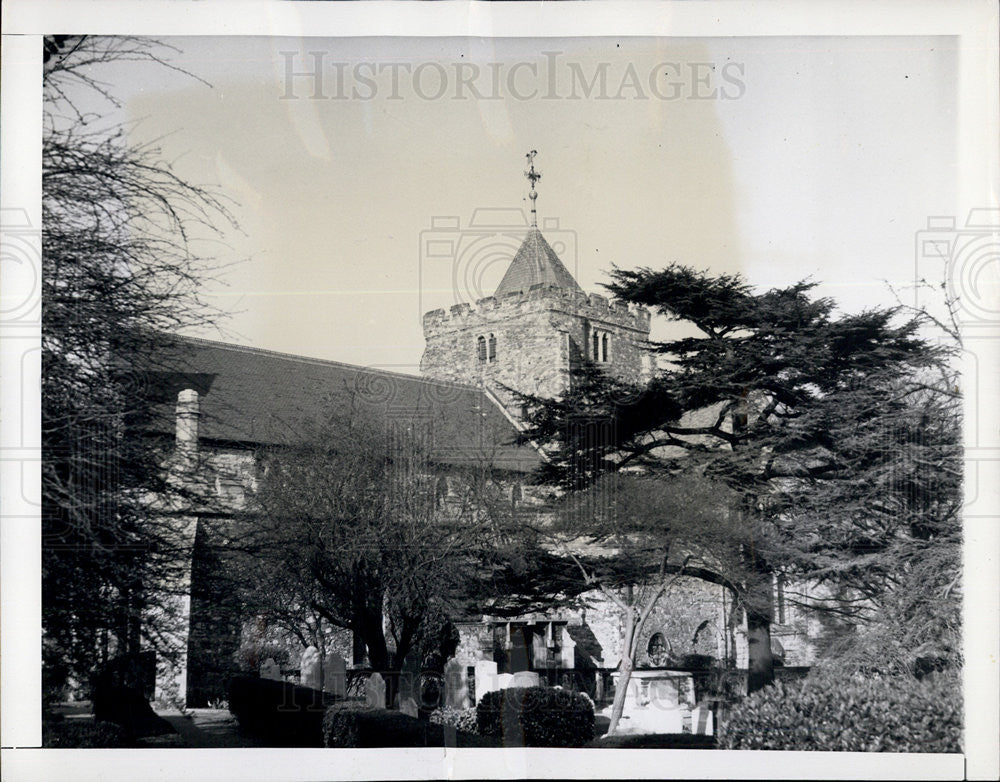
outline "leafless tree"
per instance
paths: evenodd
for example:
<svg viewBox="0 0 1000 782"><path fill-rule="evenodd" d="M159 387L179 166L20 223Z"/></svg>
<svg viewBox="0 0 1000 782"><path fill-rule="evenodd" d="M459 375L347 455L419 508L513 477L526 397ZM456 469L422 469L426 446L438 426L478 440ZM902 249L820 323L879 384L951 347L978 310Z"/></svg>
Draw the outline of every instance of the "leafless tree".
<svg viewBox="0 0 1000 782"><path fill-rule="evenodd" d="M168 519L149 510L148 496L168 494L177 487L164 480L162 444L147 436L147 425L159 391L150 373L177 369L156 365L168 332L215 323L219 315L197 293L214 266L204 243L235 223L222 198L177 176L155 145L136 145L129 141L128 129L110 118L115 106L114 66L136 62L165 63L172 50L146 39L57 36L44 39L44 117L42 151L43 265L42 393L43 403L43 620L46 669L55 684L68 672L81 679L110 653L136 651L142 643L157 645L159 634L152 607L154 583L170 583L183 557L173 556L177 543Z"/></svg>
<svg viewBox="0 0 1000 782"><path fill-rule="evenodd" d="M238 570L248 577L243 586L248 611L298 628L304 639L318 621L353 632L364 641L371 668L392 675L400 671L404 660L437 625L433 620L462 611L474 589L469 585L483 576L480 563L500 530L501 489L484 466L459 467L436 464L412 433L385 429L359 415L333 412L294 444L262 452L263 478L242 519L230 537L231 549L240 551Z"/></svg>

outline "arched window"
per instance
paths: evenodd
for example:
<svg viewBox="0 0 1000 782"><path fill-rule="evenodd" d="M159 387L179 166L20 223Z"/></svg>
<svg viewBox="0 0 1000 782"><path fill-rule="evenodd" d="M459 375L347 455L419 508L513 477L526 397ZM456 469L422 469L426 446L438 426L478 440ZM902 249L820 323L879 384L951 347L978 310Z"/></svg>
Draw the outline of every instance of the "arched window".
<svg viewBox="0 0 1000 782"><path fill-rule="evenodd" d="M497 344L495 336L490 333L488 343L488 361L492 363L496 360L496 354Z"/></svg>
<svg viewBox="0 0 1000 782"><path fill-rule="evenodd" d="M608 354L609 338L607 333L602 336L602 362L608 362L609 359Z"/></svg>
<svg viewBox="0 0 1000 782"><path fill-rule="evenodd" d="M487 360L487 346L485 336L479 336L477 339L477 349L478 359L480 363L485 363Z"/></svg>
<svg viewBox="0 0 1000 782"><path fill-rule="evenodd" d="M592 344L592 355L595 362L599 361L599 335L596 329L593 333Z"/></svg>

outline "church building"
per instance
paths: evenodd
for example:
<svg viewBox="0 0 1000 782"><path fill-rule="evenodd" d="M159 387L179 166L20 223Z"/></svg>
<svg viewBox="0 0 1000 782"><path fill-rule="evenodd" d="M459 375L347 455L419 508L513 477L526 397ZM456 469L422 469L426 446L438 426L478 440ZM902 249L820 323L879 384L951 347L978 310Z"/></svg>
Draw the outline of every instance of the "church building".
<svg viewBox="0 0 1000 782"><path fill-rule="evenodd" d="M198 706L226 696L226 679L233 674L241 627L231 626L199 582L213 565L206 557L201 520L238 512L251 497L260 474L255 455L260 448L289 444L331 399L384 426L422 427L432 459L443 465L466 466L486 459L517 501L529 502L531 475L545 456L531 445L515 444L523 412L510 390L556 398L566 390L574 367L586 360L623 379L641 381L650 377L653 357L644 348L650 332L650 312L584 292L534 223L536 173L531 165L532 222L493 295L423 315L424 348L419 377L206 340L179 338L171 369L153 380L166 396L153 431L174 441L175 464L186 465L215 501L210 506L177 511L177 519L193 550L188 585L178 585L177 665L162 668L157 681L159 696ZM454 660L471 674L478 661L494 661L501 673L615 669L620 660L621 627L596 594L590 608L521 617L516 621L487 617L455 617L460 640ZM683 577L649 621L640 664L661 664L664 650L745 665L746 644L721 587ZM352 662L363 665L363 649L355 649ZM792 619L780 616L791 634Z"/></svg>

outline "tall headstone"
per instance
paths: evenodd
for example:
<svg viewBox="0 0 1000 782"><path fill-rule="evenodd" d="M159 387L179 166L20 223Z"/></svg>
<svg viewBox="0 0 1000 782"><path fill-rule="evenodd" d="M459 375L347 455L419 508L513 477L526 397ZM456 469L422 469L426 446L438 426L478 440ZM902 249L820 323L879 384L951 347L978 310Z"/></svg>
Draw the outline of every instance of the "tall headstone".
<svg viewBox="0 0 1000 782"><path fill-rule="evenodd" d="M280 668L273 658L267 658L261 667L260 672L261 678L270 680L281 681L282 679Z"/></svg>
<svg viewBox="0 0 1000 782"><path fill-rule="evenodd" d="M371 707L376 708L386 708L386 686L385 681L379 672L375 672L368 678L366 686L366 704Z"/></svg>
<svg viewBox="0 0 1000 782"><path fill-rule="evenodd" d="M475 691L477 704L487 692L498 690L497 679L497 663L493 661L483 660L478 660L475 666Z"/></svg>
<svg viewBox="0 0 1000 782"><path fill-rule="evenodd" d="M451 658L445 663L444 674L445 705L451 708L464 709L470 706L465 666L455 658Z"/></svg>
<svg viewBox="0 0 1000 782"><path fill-rule="evenodd" d="M321 683L321 666L319 650L314 646L309 646L302 654L300 665L300 682L302 686L315 689L320 689Z"/></svg>
<svg viewBox="0 0 1000 782"><path fill-rule="evenodd" d="M336 654L332 654L327 657L324 667L324 690L332 694L336 697L343 698L346 694L346 662L344 658Z"/></svg>

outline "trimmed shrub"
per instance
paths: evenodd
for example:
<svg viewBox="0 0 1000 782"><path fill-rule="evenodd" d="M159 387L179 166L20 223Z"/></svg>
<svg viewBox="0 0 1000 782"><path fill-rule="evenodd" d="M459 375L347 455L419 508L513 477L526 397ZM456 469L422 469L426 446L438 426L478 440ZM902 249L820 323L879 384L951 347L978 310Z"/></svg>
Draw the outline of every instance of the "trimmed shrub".
<svg viewBox="0 0 1000 782"><path fill-rule="evenodd" d="M328 709L323 720L323 743L325 747L347 748L426 747L445 747L449 732L444 725L422 721L397 711L349 704L337 704ZM453 741L447 741L447 745L463 747L486 747L497 746L496 742L485 740L473 734L456 731Z"/></svg>
<svg viewBox="0 0 1000 782"><path fill-rule="evenodd" d="M594 710L590 699L570 690L545 687L508 688L484 694L477 707L477 722L480 735L501 737L505 746L552 747L578 747L590 742L594 735Z"/></svg>
<svg viewBox="0 0 1000 782"><path fill-rule="evenodd" d="M477 715L477 710L474 706L466 709L458 709L450 707L442 707L431 712L429 719L430 723L449 726L461 731L474 734L478 732Z"/></svg>
<svg viewBox="0 0 1000 782"><path fill-rule="evenodd" d="M129 739L122 727L113 722L82 719L56 721L43 723L43 748L120 748L129 746Z"/></svg>
<svg viewBox="0 0 1000 782"><path fill-rule="evenodd" d="M688 734L626 734L599 738L592 741L584 746L588 748L643 749L713 749L717 746L715 736Z"/></svg>
<svg viewBox="0 0 1000 782"><path fill-rule="evenodd" d="M229 711L238 718L241 729L275 746L312 747L323 747L323 719L325 710L336 701L333 695L310 688L301 687L290 683L250 677L236 677L230 682L229 695Z"/></svg>
<svg viewBox="0 0 1000 782"><path fill-rule="evenodd" d="M141 690L135 687L102 683L95 688L92 703L94 715L97 721L115 723L122 727L125 733L133 738L170 734L176 732L173 726L163 718L156 714Z"/></svg>
<svg viewBox="0 0 1000 782"><path fill-rule="evenodd" d="M720 732L720 746L731 749L923 752L961 752L962 720L961 683L956 677L930 676L921 681L903 676L885 677L840 674L823 670L798 681L778 682L756 693L734 707Z"/></svg>

